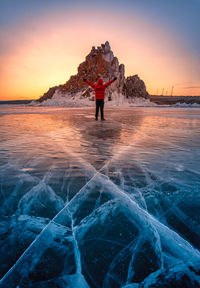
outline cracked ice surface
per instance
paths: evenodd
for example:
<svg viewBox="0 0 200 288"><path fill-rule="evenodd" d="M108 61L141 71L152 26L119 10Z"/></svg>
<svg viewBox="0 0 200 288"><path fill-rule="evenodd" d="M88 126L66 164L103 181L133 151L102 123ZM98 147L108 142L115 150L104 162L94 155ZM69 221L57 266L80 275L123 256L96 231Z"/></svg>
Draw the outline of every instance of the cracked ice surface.
<svg viewBox="0 0 200 288"><path fill-rule="evenodd" d="M107 120L102 123L93 121L93 109L46 108L14 107L0 108L0 254L0 287L131 287L200 287L200 179L200 126L199 109L167 108L145 108L109 109L105 111Z"/></svg>

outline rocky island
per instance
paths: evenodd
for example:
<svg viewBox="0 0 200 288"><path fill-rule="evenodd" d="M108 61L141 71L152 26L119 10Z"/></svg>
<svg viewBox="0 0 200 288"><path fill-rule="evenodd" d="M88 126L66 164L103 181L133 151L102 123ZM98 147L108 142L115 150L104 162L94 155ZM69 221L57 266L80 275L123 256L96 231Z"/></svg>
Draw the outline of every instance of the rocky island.
<svg viewBox="0 0 200 288"><path fill-rule="evenodd" d="M113 52L108 41L97 47L93 46L89 54L85 57L85 61L80 64L77 69L77 74L70 77L70 79L63 84L49 88L47 92L33 103L36 105L48 106L55 105L80 106L91 106L95 98L93 89L84 82L82 78L86 78L91 82L95 83L98 78L103 78L104 83L116 77L117 79L106 91L105 99L110 102L110 106L131 106L133 102L141 101L145 106L158 105L173 105L178 103L183 104L200 104L200 96L173 96L151 95L148 93L144 82L137 74L125 77L125 64L120 64L118 59Z"/></svg>
<svg viewBox="0 0 200 288"><path fill-rule="evenodd" d="M104 82L110 81L113 77L117 77L117 81L111 86L107 89L107 98L111 101L116 94L125 99L128 98L140 97L145 99L149 99L149 95L146 89L145 83L140 79L138 75L133 75L126 78L125 75L125 68L124 64L119 64L118 58L114 56L108 41L106 41L105 44L102 44L96 48L93 46L90 52L86 57L84 62L79 65L77 70L78 70L76 75L71 76L69 80L64 84L58 86L52 87L41 97L36 102L42 102L55 97L58 95L64 98L73 98L77 97L81 98L85 98L91 101L95 100L94 99L94 94L92 90L83 80L83 78L87 78L90 81L95 83L98 78L102 78Z"/></svg>

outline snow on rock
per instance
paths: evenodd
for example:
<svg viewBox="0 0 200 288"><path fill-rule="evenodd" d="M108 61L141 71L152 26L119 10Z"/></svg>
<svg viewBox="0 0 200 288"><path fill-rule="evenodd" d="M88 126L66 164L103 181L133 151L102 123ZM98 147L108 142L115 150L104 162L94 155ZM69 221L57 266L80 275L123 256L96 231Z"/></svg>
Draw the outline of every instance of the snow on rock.
<svg viewBox="0 0 200 288"><path fill-rule="evenodd" d="M34 107L41 106L53 106L74 107L93 107L95 106L94 99L94 94L92 91L89 96L90 97L84 97L80 92L73 95L68 94L64 98L63 94L58 91L56 91L52 98L45 101L41 102L32 101L28 106L36 106ZM105 99L105 107L152 107L157 106L156 104L152 102L148 99L136 97L127 98L122 94L117 92L113 92L111 97L112 101L109 101L107 96Z"/></svg>
<svg viewBox="0 0 200 288"><path fill-rule="evenodd" d="M72 96L72 95L67 94L65 98L63 95L63 94L58 91L56 91L52 98L45 101L41 102L32 101L28 106L57 106L76 107L90 107L94 105L94 102L91 101L87 98L82 97L82 93L78 93Z"/></svg>

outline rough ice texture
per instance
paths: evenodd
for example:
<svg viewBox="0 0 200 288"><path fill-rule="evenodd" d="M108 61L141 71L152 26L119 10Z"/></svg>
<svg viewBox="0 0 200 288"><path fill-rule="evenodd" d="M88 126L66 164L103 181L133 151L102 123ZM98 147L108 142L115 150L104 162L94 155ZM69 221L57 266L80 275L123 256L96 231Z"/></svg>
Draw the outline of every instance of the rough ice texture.
<svg viewBox="0 0 200 288"><path fill-rule="evenodd" d="M173 268L168 272L162 268L189 261L195 264L200 258L200 253L182 238L142 209L126 194L105 176L98 174L81 189L63 209L54 218L47 226L41 226L43 220L37 217L33 218L14 218L8 221L14 221L3 225L3 229L9 227L11 233L5 244L1 245L2 249L10 250L13 258L12 263L16 259L12 252L17 246L26 245L20 253L25 252L17 263L3 279L2 284L12 287L17 284L21 287L33 287L41 281L47 285L53 280L57 282L62 275L71 275L77 271L83 278L83 283L87 282L90 287L119 287L127 283L141 282L149 275L158 270L157 274L146 281L152 283L156 281L162 283L157 287L162 287L163 275L172 282L179 280L183 276ZM40 233L27 250L25 250L33 239L29 231L33 229L31 222L32 221ZM185 272L191 283L199 283L198 271L194 280L191 267L191 273ZM18 229L22 219L23 221L23 230ZM175 275L180 275L179 279L174 279ZM17 232L17 240L13 235ZM77 281L75 277L74 286ZM6 263L8 260L3 259ZM68 277L65 281L69 281Z"/></svg>
<svg viewBox="0 0 200 288"><path fill-rule="evenodd" d="M185 263L178 264L171 267L161 269L155 272L150 275L140 284L134 283L136 284L131 284L121 287L124 288L153 288L158 287L169 288L174 287L179 288L186 287L190 288L195 287L200 287L200 261L196 261L198 262L185 264Z"/></svg>
<svg viewBox="0 0 200 288"><path fill-rule="evenodd" d="M0 277L0 287L39 287L108 288L112 287L143 288L200 287L199 269L200 265L200 214L199 175L200 171L199 160L199 114L196 109L186 110L180 108L162 109L162 116L158 108L126 109L120 111L113 109L108 110L111 119L102 123L97 123L89 118L91 109L69 109L31 108L31 113L26 108L17 109L10 115L2 116L2 128L0 168ZM15 135L9 133L8 124L13 121ZM22 124L18 130L19 118ZM4 157L7 148L8 158ZM152 121L151 114L157 121Z"/></svg>

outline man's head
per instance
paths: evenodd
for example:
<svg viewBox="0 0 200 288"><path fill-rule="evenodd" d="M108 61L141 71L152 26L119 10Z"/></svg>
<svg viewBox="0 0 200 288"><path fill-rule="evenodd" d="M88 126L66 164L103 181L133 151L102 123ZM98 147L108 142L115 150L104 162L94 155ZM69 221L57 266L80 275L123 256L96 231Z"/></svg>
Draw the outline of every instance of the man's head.
<svg viewBox="0 0 200 288"><path fill-rule="evenodd" d="M97 81L97 85L103 85L103 81L100 77Z"/></svg>

